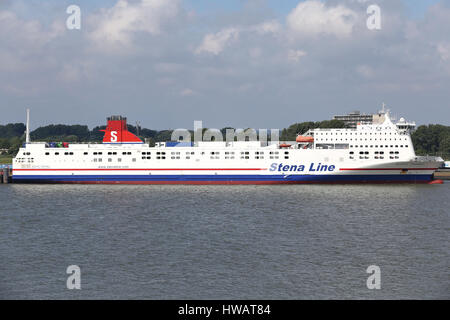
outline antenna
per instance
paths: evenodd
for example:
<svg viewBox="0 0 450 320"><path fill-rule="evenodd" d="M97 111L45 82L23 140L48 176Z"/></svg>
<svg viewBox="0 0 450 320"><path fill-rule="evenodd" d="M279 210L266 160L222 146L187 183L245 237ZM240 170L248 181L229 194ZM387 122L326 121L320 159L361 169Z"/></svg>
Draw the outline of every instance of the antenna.
<svg viewBox="0 0 450 320"><path fill-rule="evenodd" d="M30 143L30 138L29 123L30 115L30 111L31 110L27 109L27 113L26 128L26 143Z"/></svg>
<svg viewBox="0 0 450 320"><path fill-rule="evenodd" d="M136 135L139 136L139 126L140 124L137 120L136 122Z"/></svg>

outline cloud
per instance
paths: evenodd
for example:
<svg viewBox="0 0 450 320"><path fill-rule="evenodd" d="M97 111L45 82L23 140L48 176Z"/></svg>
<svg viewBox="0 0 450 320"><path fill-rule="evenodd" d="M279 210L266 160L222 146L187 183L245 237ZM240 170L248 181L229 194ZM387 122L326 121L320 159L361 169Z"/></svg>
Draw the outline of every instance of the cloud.
<svg viewBox="0 0 450 320"><path fill-rule="evenodd" d="M180 10L180 5L178 0L141 0L137 2L131 2L127 0L120 0L111 8L105 9L90 18L91 25L94 25L94 29L89 35L91 40L98 48L102 48L106 44L118 47L127 48L131 45L135 33L140 32L146 33L152 35L160 35L164 24L176 18Z"/></svg>
<svg viewBox="0 0 450 320"><path fill-rule="evenodd" d="M17 48L39 49L51 41L60 36L65 32L65 27L63 21L56 21L50 24L49 28L44 28L42 24L37 20L25 20L18 17L15 13L5 10L0 12L0 39L3 44L7 42L11 45Z"/></svg>
<svg viewBox="0 0 450 320"><path fill-rule="evenodd" d="M192 89L186 88L184 89L180 92L181 97L182 96L191 96L195 94L195 93Z"/></svg>
<svg viewBox="0 0 450 320"><path fill-rule="evenodd" d="M280 23L279 22L275 20L270 20L272 21L266 21L261 23L250 27L249 29L256 32L260 34L266 34L270 33L274 34L278 33L282 31L282 27Z"/></svg>
<svg viewBox="0 0 450 320"><path fill-rule="evenodd" d="M450 61L450 43L439 43L437 47L437 50L441 59L441 60L445 62Z"/></svg>
<svg viewBox="0 0 450 320"><path fill-rule="evenodd" d="M301 50L296 50L290 49L288 52L288 60L294 62L298 62L302 56L303 57L307 55L307 54L305 51Z"/></svg>
<svg viewBox="0 0 450 320"><path fill-rule="evenodd" d="M207 34L204 38L200 46L196 48L195 53L199 54L202 53L211 53L217 55L223 51L226 45L232 41L237 39L239 35L240 31L238 28L232 27L230 28L226 28L214 34Z"/></svg>
<svg viewBox="0 0 450 320"><path fill-rule="evenodd" d="M295 37L314 37L322 35L332 35L340 38L343 37L348 37L351 33L357 16L356 12L342 5L331 7L326 6L324 3L317 0L306 0L308 1L301 2L291 11L287 17L287 25L291 33Z"/></svg>
<svg viewBox="0 0 450 320"><path fill-rule="evenodd" d="M298 114L296 121L325 119L339 110L343 112L357 108L369 113L383 100L393 106L398 113L429 122L437 121L435 117L450 119L448 88L450 84L450 8L443 4L431 6L421 19L411 19L399 0L379 0L383 18L382 31L369 31L366 26L366 4L356 0L300 1L282 16L256 6L230 12L196 12L188 15L184 0L116 0L106 8L103 2L92 6L82 6L82 26L80 31L68 31L65 27L66 12L58 2L17 0L3 6L0 12L0 107L8 119L21 119L24 102L32 101L36 122L76 122L96 125L108 114L126 112L129 119L147 116L149 106L158 117L148 117L143 125L160 128L185 127L194 118L202 119L210 126L262 127L267 126L283 127L294 121L288 114ZM423 105L430 105L430 112L423 112ZM272 117L274 110L280 111L280 116Z"/></svg>
<svg viewBox="0 0 450 320"><path fill-rule="evenodd" d="M356 67L356 72L365 78L370 78L374 75L374 71L373 70L370 66L366 65L360 65Z"/></svg>
<svg viewBox="0 0 450 320"><path fill-rule="evenodd" d="M208 53L218 55L229 45L239 39L240 34L255 34L260 35L273 34L277 34L282 31L282 27L280 23L274 20L264 21L260 23L247 26L237 26L224 28L216 33L210 33L204 36L202 43L195 49L195 54ZM253 48L252 53L256 53ZM260 53L258 51L258 56Z"/></svg>

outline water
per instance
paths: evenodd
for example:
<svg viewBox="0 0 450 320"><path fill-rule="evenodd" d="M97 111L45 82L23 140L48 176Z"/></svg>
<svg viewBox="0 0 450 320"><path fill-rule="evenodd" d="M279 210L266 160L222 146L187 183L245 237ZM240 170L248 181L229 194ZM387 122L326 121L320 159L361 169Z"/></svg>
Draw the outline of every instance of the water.
<svg viewBox="0 0 450 320"><path fill-rule="evenodd" d="M248 186L173 186L79 185L0 185L0 298L39 299L139 299L376 299L415 299L450 298L449 273L450 260L449 243L449 202L450 182L443 185L369 185L347 186L332 185ZM66 285L66 267L77 264L81 269L81 290L67 290ZM367 290L368 265L378 265L381 269L381 290Z"/></svg>

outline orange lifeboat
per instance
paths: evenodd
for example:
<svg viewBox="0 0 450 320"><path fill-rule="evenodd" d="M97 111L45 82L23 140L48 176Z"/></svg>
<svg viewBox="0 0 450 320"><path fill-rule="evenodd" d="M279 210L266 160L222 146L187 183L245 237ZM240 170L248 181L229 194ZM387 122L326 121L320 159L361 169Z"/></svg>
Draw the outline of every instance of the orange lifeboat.
<svg viewBox="0 0 450 320"><path fill-rule="evenodd" d="M279 147L282 148L289 148L292 146L289 144L280 144Z"/></svg>
<svg viewBox="0 0 450 320"><path fill-rule="evenodd" d="M298 137L297 135L296 142L301 143L310 143L314 142L314 138L311 136L303 136L299 135Z"/></svg>

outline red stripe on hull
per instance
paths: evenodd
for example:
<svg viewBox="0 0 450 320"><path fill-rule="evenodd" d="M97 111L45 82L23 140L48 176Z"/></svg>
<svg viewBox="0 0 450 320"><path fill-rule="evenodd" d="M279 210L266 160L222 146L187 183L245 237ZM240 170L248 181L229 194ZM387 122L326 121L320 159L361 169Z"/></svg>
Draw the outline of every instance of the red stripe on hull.
<svg viewBox="0 0 450 320"><path fill-rule="evenodd" d="M435 170L438 168L341 168L340 171L376 171L401 170Z"/></svg>

